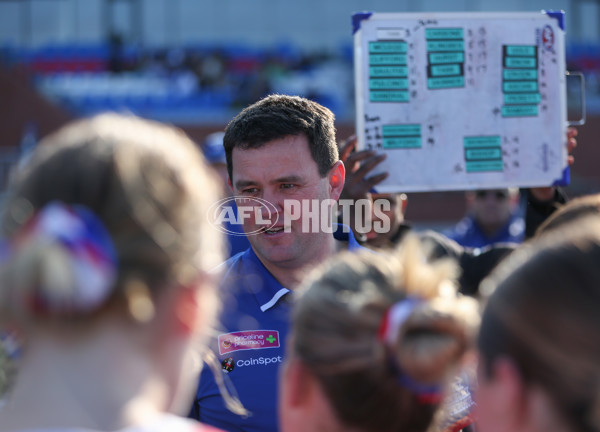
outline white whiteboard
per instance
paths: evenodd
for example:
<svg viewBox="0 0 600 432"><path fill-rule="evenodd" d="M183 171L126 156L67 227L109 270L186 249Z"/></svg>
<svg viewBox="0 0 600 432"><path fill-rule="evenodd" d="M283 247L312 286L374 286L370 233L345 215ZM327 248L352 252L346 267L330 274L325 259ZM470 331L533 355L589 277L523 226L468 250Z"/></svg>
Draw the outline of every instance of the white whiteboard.
<svg viewBox="0 0 600 432"><path fill-rule="evenodd" d="M363 13L354 15L354 51L358 148L387 152L387 159L378 166L377 172L387 171L391 175L376 188L381 192L407 192L543 186L568 183L566 136L567 123L564 32L558 18L542 13Z"/></svg>

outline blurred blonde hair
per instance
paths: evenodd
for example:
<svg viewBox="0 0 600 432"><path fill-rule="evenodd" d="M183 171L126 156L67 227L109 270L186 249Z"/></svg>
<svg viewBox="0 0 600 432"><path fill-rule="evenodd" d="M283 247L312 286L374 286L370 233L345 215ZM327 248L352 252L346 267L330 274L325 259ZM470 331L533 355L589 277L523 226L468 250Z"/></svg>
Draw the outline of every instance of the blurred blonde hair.
<svg viewBox="0 0 600 432"><path fill-rule="evenodd" d="M293 355L300 359L319 379L338 416L345 425L373 431L390 430L425 431L431 423L438 405L421 402L417 393L399 382L400 374L410 377L413 381L426 385L444 385L470 345L479 321L477 305L474 300L459 297L452 281L456 274L456 266L450 260L440 260L432 264L426 262L424 253L416 236L409 235L396 252L391 254L366 252L355 254L348 253L337 256L312 274L304 284L293 315ZM377 336L384 316L390 307L409 298L419 299L399 329L397 339L389 346Z"/></svg>

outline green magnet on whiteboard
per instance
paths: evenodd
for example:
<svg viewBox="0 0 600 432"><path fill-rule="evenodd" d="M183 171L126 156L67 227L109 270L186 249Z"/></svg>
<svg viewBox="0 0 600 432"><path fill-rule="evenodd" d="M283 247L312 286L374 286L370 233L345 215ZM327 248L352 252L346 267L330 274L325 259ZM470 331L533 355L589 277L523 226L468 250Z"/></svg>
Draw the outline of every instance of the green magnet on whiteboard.
<svg viewBox="0 0 600 432"><path fill-rule="evenodd" d="M501 136L472 136L470 137L463 137L463 143L465 148L495 147L501 147Z"/></svg>
<svg viewBox="0 0 600 432"><path fill-rule="evenodd" d="M384 137L399 136L421 136L421 124L405 124L403 125L383 125L382 129Z"/></svg>
<svg viewBox="0 0 600 432"><path fill-rule="evenodd" d="M513 45L506 46L506 51L507 55L512 56L536 56L536 51L535 46Z"/></svg>
<svg viewBox="0 0 600 432"><path fill-rule="evenodd" d="M393 91L387 90L385 91L370 91L369 94L370 98L370 102L409 102L409 95L408 91L401 90Z"/></svg>
<svg viewBox="0 0 600 432"><path fill-rule="evenodd" d="M401 89L403 90L408 89L408 78L369 78L369 90L390 89Z"/></svg>
<svg viewBox="0 0 600 432"><path fill-rule="evenodd" d="M524 92L528 93L537 92L538 88L538 84L537 81L507 81L503 83L503 90L505 93L509 93Z"/></svg>
<svg viewBox="0 0 600 432"><path fill-rule="evenodd" d="M460 51L460 52L436 53L428 53L429 59L429 64L460 63L464 63L464 52Z"/></svg>
<svg viewBox="0 0 600 432"><path fill-rule="evenodd" d="M427 41L427 51L464 51L464 41Z"/></svg>
<svg viewBox="0 0 600 432"><path fill-rule="evenodd" d="M369 57L369 65L407 65L407 58L406 54L370 54Z"/></svg>
<svg viewBox="0 0 600 432"><path fill-rule="evenodd" d="M430 78L427 80L429 89L438 89L460 87L464 87L465 82L463 76L459 76L455 77L446 77Z"/></svg>
<svg viewBox="0 0 600 432"><path fill-rule="evenodd" d="M537 68L537 59L534 57L505 57L504 62L504 67L517 68Z"/></svg>
<svg viewBox="0 0 600 432"><path fill-rule="evenodd" d="M427 28L425 31L425 36L427 40L434 39L463 39L463 28Z"/></svg>
<svg viewBox="0 0 600 432"><path fill-rule="evenodd" d="M538 93L505 93L504 96L504 102L506 105L521 104L536 104L540 103L541 99L541 95Z"/></svg>
<svg viewBox="0 0 600 432"><path fill-rule="evenodd" d="M421 148L421 137L406 137L402 138L396 137L394 138L383 138L383 145L384 149L412 148Z"/></svg>
<svg viewBox="0 0 600 432"><path fill-rule="evenodd" d="M466 161L466 171L469 173L479 172L496 171L503 171L504 166L502 161L476 161L472 162Z"/></svg>
<svg viewBox="0 0 600 432"><path fill-rule="evenodd" d="M529 117L538 115L538 105L506 105L502 107L502 117Z"/></svg>
<svg viewBox="0 0 600 432"><path fill-rule="evenodd" d="M501 148L476 148L472 149L465 149L465 156L467 161L482 160L491 160L502 159L502 155Z"/></svg>
<svg viewBox="0 0 600 432"><path fill-rule="evenodd" d="M403 53L407 53L408 49L408 43L401 41L396 42L369 42L369 53L378 54L385 53L396 54Z"/></svg>
<svg viewBox="0 0 600 432"><path fill-rule="evenodd" d="M438 76L459 75L461 72L461 67L457 64L449 64L447 65L433 65L429 68L431 68L431 75L436 77Z"/></svg>
<svg viewBox="0 0 600 432"><path fill-rule="evenodd" d="M408 66L369 66L369 77L408 77Z"/></svg>

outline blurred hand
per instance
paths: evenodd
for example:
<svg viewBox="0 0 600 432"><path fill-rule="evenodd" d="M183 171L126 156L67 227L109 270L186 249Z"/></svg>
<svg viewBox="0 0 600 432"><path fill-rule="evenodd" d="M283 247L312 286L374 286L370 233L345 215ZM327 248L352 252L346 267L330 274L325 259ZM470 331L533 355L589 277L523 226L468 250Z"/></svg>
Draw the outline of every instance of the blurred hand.
<svg viewBox="0 0 600 432"><path fill-rule="evenodd" d="M574 157L571 153L577 146L577 142L576 138L578 134L578 130L574 127L569 127L567 130L567 140L568 162L569 165L573 165L574 161ZM539 201L549 201L554 199L555 191L555 187L543 187L541 188L531 188L530 190L535 199Z"/></svg>
<svg viewBox="0 0 600 432"><path fill-rule="evenodd" d="M568 143L567 141L568 158L568 162L571 166L574 162L574 158L571 153L577 146L577 142L576 138L578 134L578 130L574 127L569 127L567 131L567 135Z"/></svg>
<svg viewBox="0 0 600 432"><path fill-rule="evenodd" d="M364 150L352 153L352 151L356 148L357 140L356 136L352 136L340 145L340 157L346 168L346 178L344 187L340 198L356 200L366 198L368 198L369 191L378 184L388 177L389 173L386 172L367 177L377 165L387 158L386 154L378 154L374 151L370 150Z"/></svg>

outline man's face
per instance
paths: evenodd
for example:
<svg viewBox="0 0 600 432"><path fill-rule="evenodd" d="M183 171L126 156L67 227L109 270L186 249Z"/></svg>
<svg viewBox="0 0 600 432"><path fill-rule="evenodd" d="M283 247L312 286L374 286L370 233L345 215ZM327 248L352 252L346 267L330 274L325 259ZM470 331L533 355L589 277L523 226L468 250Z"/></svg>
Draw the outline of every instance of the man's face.
<svg viewBox="0 0 600 432"><path fill-rule="evenodd" d="M332 187L330 174L323 178L319 174L317 165L311 155L307 138L303 135L288 136L270 141L259 148L251 149L234 148L232 155L232 185L235 196L263 199L270 203L271 215L266 214L263 207L260 218L274 220L278 217L277 223L267 231L256 213L250 212L243 220L244 231L249 234L248 239L258 257L266 264L273 264L281 267L298 268L320 255L319 250L322 246L318 239L332 235L322 232L302 231L302 216L294 220L284 214L285 200L293 200L301 203L315 200L322 201L329 198L337 200L339 194L336 188Z"/></svg>
<svg viewBox="0 0 600 432"><path fill-rule="evenodd" d="M477 221L484 230L492 230L500 228L507 223L511 216L516 204L510 195L508 189L500 189L496 190L481 190L473 192L468 199L470 210Z"/></svg>

